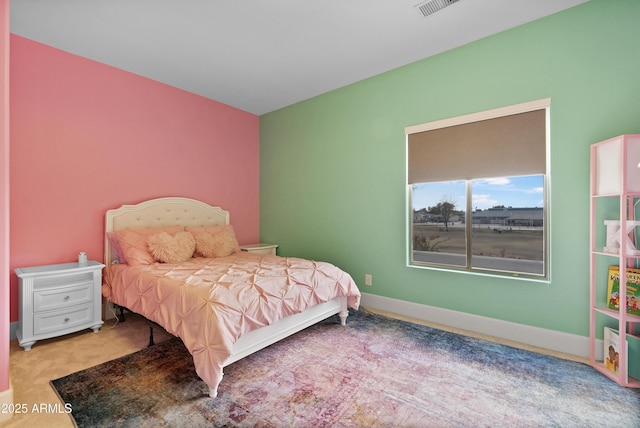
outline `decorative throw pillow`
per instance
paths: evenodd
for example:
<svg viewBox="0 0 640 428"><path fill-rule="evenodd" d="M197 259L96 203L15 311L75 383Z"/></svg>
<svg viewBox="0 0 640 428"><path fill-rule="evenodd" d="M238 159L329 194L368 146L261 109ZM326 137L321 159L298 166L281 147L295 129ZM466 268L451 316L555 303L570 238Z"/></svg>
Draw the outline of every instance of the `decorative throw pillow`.
<svg viewBox="0 0 640 428"><path fill-rule="evenodd" d="M106 234L109 241L112 249L115 253L117 263L122 264L126 264L127 262L126 258L123 251L119 241L114 232L107 232Z"/></svg>
<svg viewBox="0 0 640 428"><path fill-rule="evenodd" d="M188 232L180 232L172 236L166 232L162 232L151 236L146 240L150 251L155 260L164 263L180 263L188 260L192 257L195 250L196 243L192 234Z"/></svg>
<svg viewBox="0 0 640 428"><path fill-rule="evenodd" d="M240 248L232 225L224 225L222 226L194 227L186 227L185 230L193 233L196 243L196 255L209 258L222 257L230 255L240 251Z"/></svg>
<svg viewBox="0 0 640 428"><path fill-rule="evenodd" d="M162 232L167 232L170 236L183 231L183 227L179 225L171 226L140 229L128 229L116 231L115 234L126 262L129 266L142 265L146 265L156 263L153 257L150 253L147 244L147 238L152 235Z"/></svg>

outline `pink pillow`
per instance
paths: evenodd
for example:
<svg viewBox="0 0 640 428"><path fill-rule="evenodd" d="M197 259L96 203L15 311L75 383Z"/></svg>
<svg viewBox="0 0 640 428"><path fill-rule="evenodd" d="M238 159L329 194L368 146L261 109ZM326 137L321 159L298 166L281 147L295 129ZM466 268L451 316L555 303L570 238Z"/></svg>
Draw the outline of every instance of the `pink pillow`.
<svg viewBox="0 0 640 428"><path fill-rule="evenodd" d="M161 232L165 232L172 236L179 232L183 232L183 227L178 225L171 226L141 229L128 229L116 231L115 234L127 263L129 266L155 264L155 260L150 252L148 248L147 241L148 237L157 234Z"/></svg>
<svg viewBox="0 0 640 428"><path fill-rule="evenodd" d="M126 258L119 242L114 232L107 232L106 234L109 241L114 252L115 252L117 263L123 264L127 264Z"/></svg>
<svg viewBox="0 0 640 428"><path fill-rule="evenodd" d="M191 259L195 250L196 243L193 235L189 232L179 232L172 236L166 232L160 232L149 237L147 240L149 250L155 260L162 263L180 263Z"/></svg>
<svg viewBox="0 0 640 428"><path fill-rule="evenodd" d="M192 233L195 238L196 246L196 255L211 258L227 256L240 251L239 245L235 235L234 228L230 225L223 225L221 226L193 227L186 227L185 230Z"/></svg>

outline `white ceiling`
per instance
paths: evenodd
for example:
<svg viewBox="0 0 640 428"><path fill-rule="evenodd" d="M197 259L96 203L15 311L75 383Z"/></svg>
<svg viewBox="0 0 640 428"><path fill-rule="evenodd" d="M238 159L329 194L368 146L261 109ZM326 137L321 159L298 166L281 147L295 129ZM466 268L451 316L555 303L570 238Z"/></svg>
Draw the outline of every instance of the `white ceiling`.
<svg viewBox="0 0 640 428"><path fill-rule="evenodd" d="M460 0L424 19L414 6L421 0L58 0L11 0L10 23L12 33L183 89L255 114L263 114L543 17L589 0Z"/></svg>

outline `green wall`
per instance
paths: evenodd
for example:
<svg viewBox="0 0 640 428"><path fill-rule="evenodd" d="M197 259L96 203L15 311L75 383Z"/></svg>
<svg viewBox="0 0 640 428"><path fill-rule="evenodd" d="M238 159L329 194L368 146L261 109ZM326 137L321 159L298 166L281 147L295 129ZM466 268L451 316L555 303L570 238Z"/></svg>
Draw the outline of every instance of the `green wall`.
<svg viewBox="0 0 640 428"><path fill-rule="evenodd" d="M278 254L331 261L351 273L363 292L581 335L588 336L589 144L621 134L640 132L640 2L636 0L594 0L565 11L262 116L260 120L261 240L279 244ZM405 126L544 98L551 98L550 238L551 242L550 282L541 282L407 267L406 232ZM364 274L373 274L373 287L364 286Z"/></svg>

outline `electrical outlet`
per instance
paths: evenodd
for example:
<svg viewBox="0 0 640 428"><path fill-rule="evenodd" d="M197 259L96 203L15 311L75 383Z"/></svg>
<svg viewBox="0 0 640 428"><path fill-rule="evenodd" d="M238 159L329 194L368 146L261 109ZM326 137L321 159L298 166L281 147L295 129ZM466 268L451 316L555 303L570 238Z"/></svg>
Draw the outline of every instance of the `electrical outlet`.
<svg viewBox="0 0 640 428"><path fill-rule="evenodd" d="M372 285L372 275L370 274L365 274L365 285L370 286Z"/></svg>

